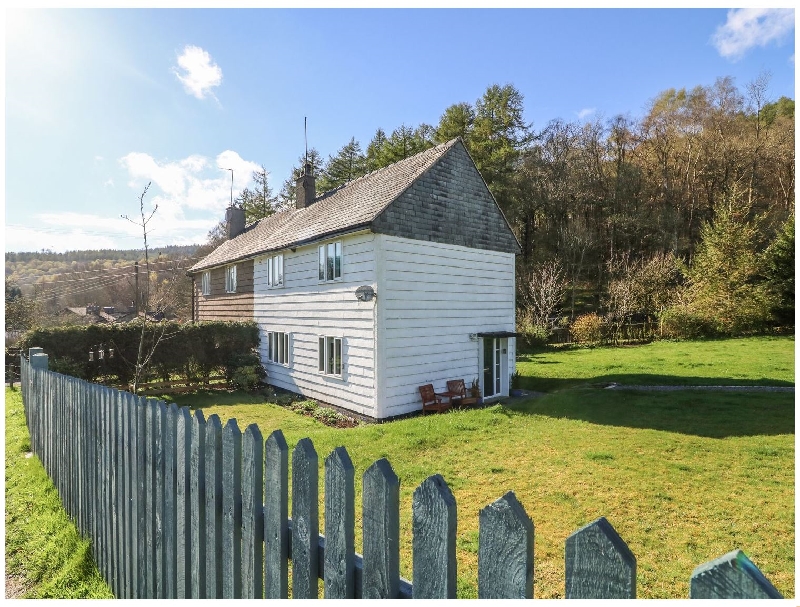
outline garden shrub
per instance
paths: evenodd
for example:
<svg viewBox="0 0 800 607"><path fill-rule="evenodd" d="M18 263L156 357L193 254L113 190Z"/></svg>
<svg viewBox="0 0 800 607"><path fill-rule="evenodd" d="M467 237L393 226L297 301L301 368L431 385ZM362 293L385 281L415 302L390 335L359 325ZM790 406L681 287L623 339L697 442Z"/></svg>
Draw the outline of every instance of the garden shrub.
<svg viewBox="0 0 800 607"><path fill-rule="evenodd" d="M579 316L574 320L570 328L571 335L574 341L581 344L592 345L599 343L601 338L603 324L603 320L595 313L592 313Z"/></svg>
<svg viewBox="0 0 800 607"><path fill-rule="evenodd" d="M259 332L255 322L204 322L192 324L167 322L147 324L144 349L149 352L157 339L162 336L141 381L168 380L177 376L194 382L199 378L206 380L217 372L232 381L251 386L256 385L267 376L258 358ZM42 347L50 357L52 369L58 368L70 375L89 381L95 381L101 378L108 382L126 385L133 379L141 334L141 323L133 322L119 325L97 325L41 328L28 331L20 340L20 347L24 353L31 347ZM96 353L102 345L105 355L101 361ZM89 351L95 352L94 360L89 360ZM239 371L239 367L249 367L244 371ZM110 356L110 349L115 352Z"/></svg>

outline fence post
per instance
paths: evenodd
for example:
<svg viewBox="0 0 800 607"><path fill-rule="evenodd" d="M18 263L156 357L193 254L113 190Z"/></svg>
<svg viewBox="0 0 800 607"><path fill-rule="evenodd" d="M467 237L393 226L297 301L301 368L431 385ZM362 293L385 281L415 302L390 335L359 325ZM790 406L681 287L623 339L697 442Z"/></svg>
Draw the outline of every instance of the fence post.
<svg viewBox="0 0 800 607"><path fill-rule="evenodd" d="M263 507L264 503L264 443L262 435L257 425L251 424L246 429L243 436L242 455L242 598L251 599L261 599L263 595L264 529Z"/></svg>
<svg viewBox="0 0 800 607"><path fill-rule="evenodd" d="M512 491L508 491L505 495L481 510L479 516L478 587L478 599L515 598L533 598L534 525Z"/></svg>
<svg viewBox="0 0 800 607"><path fill-rule="evenodd" d="M428 478L414 491L412 506L413 534L413 597L420 599L441 599L456 598L457 577L456 560L457 512L455 498L443 478L437 474Z"/></svg>
<svg viewBox="0 0 800 607"><path fill-rule="evenodd" d="M374 463L365 471L362 482L363 532L363 566L362 599L399 598L399 480L388 461L383 458Z"/></svg>
<svg viewBox="0 0 800 607"><path fill-rule="evenodd" d="M191 515L190 500L191 484L190 480L191 460L191 414L188 407L182 407L177 411L176 422L176 598L182 599L191 597L191 534L190 527Z"/></svg>
<svg viewBox="0 0 800 607"><path fill-rule="evenodd" d="M325 459L325 525L324 576L324 599L354 599L355 588L354 565L354 534L355 516L354 467L345 447L338 447Z"/></svg>
<svg viewBox="0 0 800 607"><path fill-rule="evenodd" d="M205 447L206 547L206 598L222 598L222 567L219 559L222 553L222 460L221 427L220 418L216 415L211 415L206 422Z"/></svg>
<svg viewBox="0 0 800 607"><path fill-rule="evenodd" d="M288 567L289 545L288 518L288 446L282 432L278 430L272 432L266 441L264 459L264 587L265 599L288 599Z"/></svg>
<svg viewBox="0 0 800 607"><path fill-rule="evenodd" d="M319 532L318 501L318 456L309 438L303 438L297 443L292 456L292 536L291 545L293 573L293 598L308 599L318 598L318 554Z"/></svg>
<svg viewBox="0 0 800 607"><path fill-rule="evenodd" d="M565 549L566 578L565 585L565 598L570 599L636 599L636 559L626 544L608 521L603 516L577 530L567 538Z"/></svg>
<svg viewBox="0 0 800 607"><path fill-rule="evenodd" d="M190 480L190 537L191 559L191 598L206 598L206 578L205 493L205 441L206 423L202 411L198 409L193 414L191 423L190 462L191 473Z"/></svg>
<svg viewBox="0 0 800 607"><path fill-rule="evenodd" d="M749 558L740 550L734 550L714 560L699 566L693 571L690 581L690 599L780 599L784 598Z"/></svg>
<svg viewBox="0 0 800 607"><path fill-rule="evenodd" d="M223 502L222 509L222 594L223 598L242 598L241 579L241 568L242 554L241 550L242 530L241 478L242 436L236 420L230 418L223 429L222 440L222 498Z"/></svg>

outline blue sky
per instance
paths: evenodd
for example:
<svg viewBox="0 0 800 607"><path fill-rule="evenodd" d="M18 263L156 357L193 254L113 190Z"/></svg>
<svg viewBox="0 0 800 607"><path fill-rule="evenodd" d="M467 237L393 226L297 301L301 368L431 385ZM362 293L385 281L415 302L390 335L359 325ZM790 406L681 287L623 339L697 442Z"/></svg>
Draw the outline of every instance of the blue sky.
<svg viewBox="0 0 800 607"><path fill-rule="evenodd" d="M10 10L6 13L5 196L5 251L141 247L141 232L119 216L138 214L138 198L147 182L152 181L145 208L159 205L150 236L152 245L203 243L209 229L223 217L230 198L230 173L217 167L234 168L234 196L249 183L251 172L262 165L270 172L273 189L278 190L304 149L303 118L308 117L308 142L327 158L355 136L365 150L377 127L389 132L401 125L435 124L452 103L476 101L489 85L511 83L524 95L526 120L541 130L551 119L594 120L622 113L640 117L651 99L664 89L712 85L718 77L732 76L740 90L766 70L770 73L769 98L795 97L795 33L793 9L454 9L116 9Z"/></svg>

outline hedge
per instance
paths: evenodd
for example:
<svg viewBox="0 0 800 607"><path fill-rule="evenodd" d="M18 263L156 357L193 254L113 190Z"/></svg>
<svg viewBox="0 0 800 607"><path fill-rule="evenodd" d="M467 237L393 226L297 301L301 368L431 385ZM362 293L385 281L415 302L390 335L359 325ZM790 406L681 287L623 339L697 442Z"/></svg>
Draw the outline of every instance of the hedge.
<svg viewBox="0 0 800 607"><path fill-rule="evenodd" d="M156 380L166 381L178 377L193 382L205 381L215 373L224 374L229 381L251 383L266 376L258 356L259 330L255 322L206 322L194 323L161 322L147 324L144 353L149 352L158 336L162 336L140 382ZM31 347L41 347L50 358L50 369L87 380L126 385L133 380L141 333L141 322L123 324L76 326L34 329L25 333L18 344L24 353ZM93 360L88 359L90 350L94 353ZM98 355L101 348L104 354L102 360Z"/></svg>

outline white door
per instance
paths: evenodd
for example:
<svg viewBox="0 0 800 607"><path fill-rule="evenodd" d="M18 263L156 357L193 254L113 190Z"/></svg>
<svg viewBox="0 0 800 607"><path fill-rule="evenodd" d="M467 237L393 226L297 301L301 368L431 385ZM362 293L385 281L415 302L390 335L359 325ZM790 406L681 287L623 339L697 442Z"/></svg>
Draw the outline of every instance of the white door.
<svg viewBox="0 0 800 607"><path fill-rule="evenodd" d="M507 338L491 338L485 337L483 340L483 366L482 389L484 398L502 395L507 395L508 388L505 379L507 375L506 371L507 365Z"/></svg>

